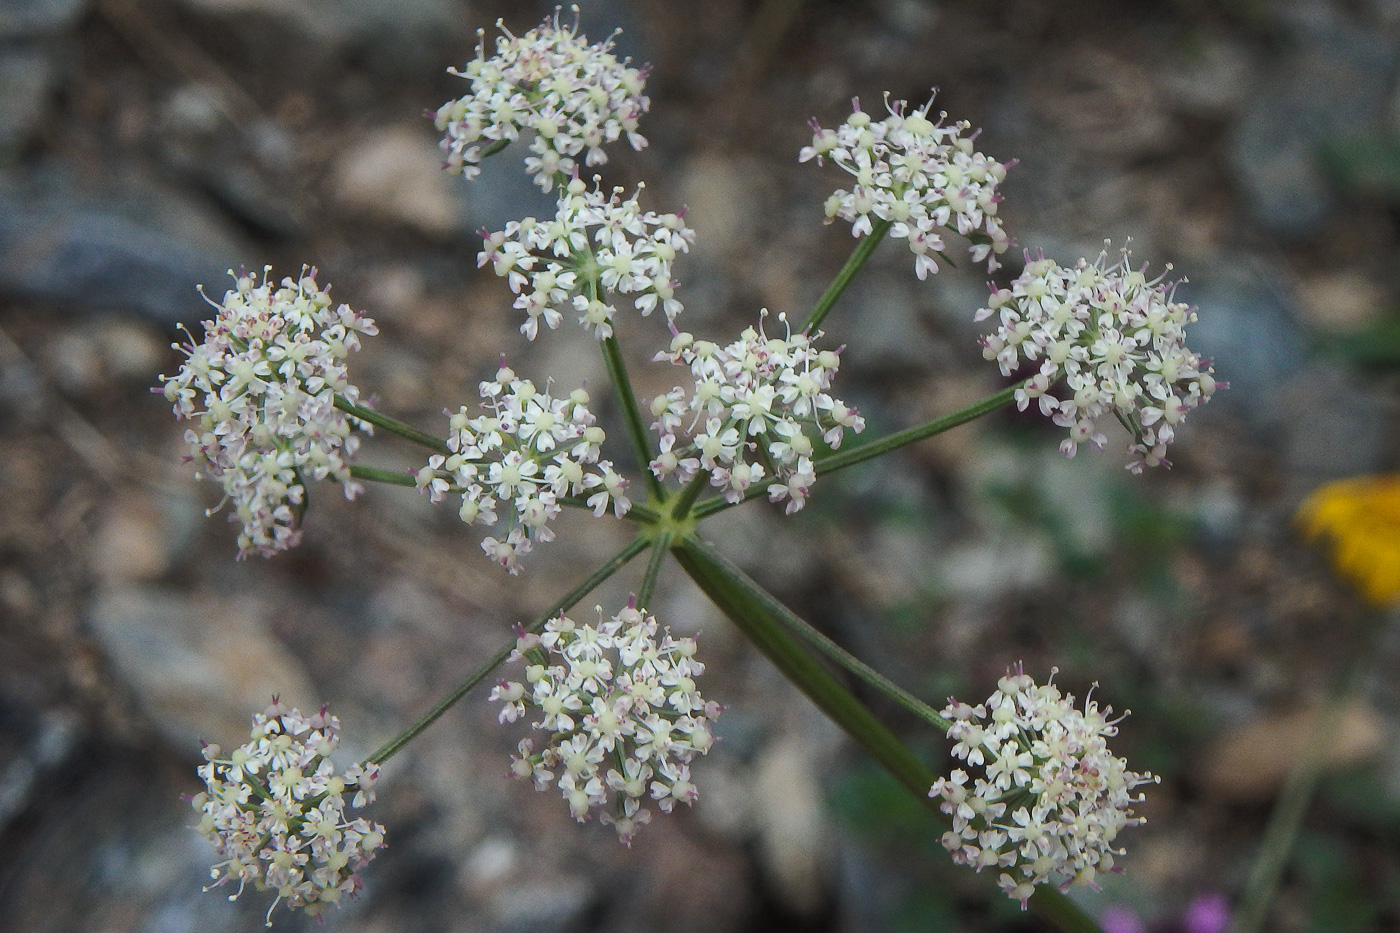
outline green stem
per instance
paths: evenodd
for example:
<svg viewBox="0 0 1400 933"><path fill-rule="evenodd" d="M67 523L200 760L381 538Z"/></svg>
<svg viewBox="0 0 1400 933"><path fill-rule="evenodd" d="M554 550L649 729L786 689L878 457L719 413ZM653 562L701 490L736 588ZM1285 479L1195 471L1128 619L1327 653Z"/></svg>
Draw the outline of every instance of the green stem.
<svg viewBox="0 0 1400 933"><path fill-rule="evenodd" d="M411 473L387 470L373 467L351 464L350 473L354 478L404 487L413 487L417 485L417 477Z"/></svg>
<svg viewBox="0 0 1400 933"><path fill-rule="evenodd" d="M836 663L922 720L946 733L951 723L925 703L887 678L872 667L853 655L791 610L721 553L698 539L694 539L695 546L703 550L716 567L728 576L734 585L744 590L768 612L795 633Z"/></svg>
<svg viewBox="0 0 1400 933"><path fill-rule="evenodd" d="M1377 638L1386 620L1380 613L1371 613L1361 621L1363 627L1351 649L1351 655L1309 730L1306 745L1291 769L1270 816L1254 863L1246 880L1231 927L1232 933L1251 933L1264 927L1284 871L1292 855L1296 838L1325 768L1327 752L1333 744L1344 715L1347 699L1353 692L1374 655Z"/></svg>
<svg viewBox="0 0 1400 933"><path fill-rule="evenodd" d="M654 509L644 504L633 503L623 517L644 525L653 525L659 520L659 513ZM563 496L556 499L558 505L586 510L591 512L594 507L588 503L584 496ZM611 512L611 507L607 510Z"/></svg>
<svg viewBox="0 0 1400 933"><path fill-rule="evenodd" d="M657 502L665 501L665 494L659 480L648 466L654 458L645 424L616 338L610 335L600 342L610 378L617 392L622 408L625 423L650 497Z"/></svg>
<svg viewBox="0 0 1400 933"><path fill-rule="evenodd" d="M335 396L334 407L355 418L381 428L420 445L445 455L452 453L444 440L374 410L355 404L340 396Z"/></svg>
<svg viewBox="0 0 1400 933"><path fill-rule="evenodd" d="M853 279L863 267L888 232L892 222L888 220L876 220L873 225L871 233L861 239L843 267L821 297L802 328L805 332L814 333Z"/></svg>
<svg viewBox="0 0 1400 933"><path fill-rule="evenodd" d="M725 568L713 560L709 549L689 535L673 545L673 555L695 582L775 666L898 781L914 797L946 823L946 818L927 794L935 779L935 774L910 751L776 620L753 594L733 582ZM1030 900L1031 909L1064 933L1102 933L1101 929L1074 903L1054 889L1042 884Z"/></svg>
<svg viewBox="0 0 1400 933"><path fill-rule="evenodd" d="M384 763L430 726L463 697L490 676L492 672L508 659L516 646L513 640L510 645L502 649L484 665L443 698L423 716L368 757L365 762ZM531 624L526 631L539 632L550 619L566 611L644 550L650 542L640 534Z"/></svg>
<svg viewBox="0 0 1400 933"><path fill-rule="evenodd" d="M669 531L661 531L654 540L652 552L649 559L637 597L637 604L639 609L645 609L649 608L659 577L660 572L674 537L673 533Z"/></svg>
<svg viewBox="0 0 1400 933"><path fill-rule="evenodd" d="M1015 391L1025 383L1017 383L981 400L949 414L920 425L896 432L881 439L849 448L817 460L815 464L815 473L820 476L853 466L949 430L989 413L1014 401ZM721 498L714 498L699 504L694 511L697 521L735 505ZM746 489L742 502L763 495L776 480L774 476Z"/></svg>
<svg viewBox="0 0 1400 933"><path fill-rule="evenodd" d="M823 475L850 467L944 432L987 414L1014 401L1015 391L1022 386L1023 382L1011 386L959 410L921 425L900 431L879 440L857 446L835 453L816 462L815 468L818 475Z"/></svg>
<svg viewBox="0 0 1400 933"><path fill-rule="evenodd" d="M709 481L711 474L710 470L702 469L696 475L677 496L670 513L674 520L682 520L688 516L696 500Z"/></svg>

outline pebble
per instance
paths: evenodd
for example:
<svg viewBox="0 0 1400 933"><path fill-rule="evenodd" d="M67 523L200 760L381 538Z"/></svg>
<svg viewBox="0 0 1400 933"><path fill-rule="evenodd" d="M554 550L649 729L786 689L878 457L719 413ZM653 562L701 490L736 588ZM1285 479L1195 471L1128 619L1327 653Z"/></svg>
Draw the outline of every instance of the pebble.
<svg viewBox="0 0 1400 933"><path fill-rule="evenodd" d="M784 906L801 915L813 915L820 906L830 866L826 857L830 828L817 775L824 773L829 746L792 729L769 740L755 766L753 799L759 857Z"/></svg>
<svg viewBox="0 0 1400 933"><path fill-rule="evenodd" d="M1213 741L1202 754L1199 773L1207 789L1226 800L1255 803L1266 801L1279 791L1290 772L1308 749L1321 742L1325 747L1322 753L1326 770L1337 770L1357 765L1381 754L1386 742L1386 724L1383 716L1363 701L1353 699L1340 708L1329 720L1325 733L1318 733L1318 709L1309 709L1269 715L1226 732Z"/></svg>

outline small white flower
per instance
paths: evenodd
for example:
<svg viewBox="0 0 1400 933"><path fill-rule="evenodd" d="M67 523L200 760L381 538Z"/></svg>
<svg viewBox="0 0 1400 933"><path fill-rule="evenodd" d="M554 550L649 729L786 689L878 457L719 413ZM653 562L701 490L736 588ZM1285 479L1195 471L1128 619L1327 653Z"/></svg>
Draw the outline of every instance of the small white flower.
<svg viewBox="0 0 1400 933"><path fill-rule="evenodd" d="M287 278L274 288L266 268L261 281L249 274L236 276L236 284L215 307L217 316L204 324L204 341L176 347L188 357L175 375L164 380L163 392L178 417L196 423L186 433L191 462L222 486L231 508L230 519L243 525L238 540L239 558L255 551L266 556L294 546L300 539L299 521L309 480L331 479L340 483L347 498L354 498L363 488L351 478L348 461L358 448L359 438L351 433L351 420L334 406L337 395L358 403L359 391L349 382L344 360L359 347L360 336L377 334L374 322L344 305L334 306L327 291L316 284L314 269L303 268L300 278Z"/></svg>
<svg viewBox="0 0 1400 933"><path fill-rule="evenodd" d="M964 135L971 125L965 122L945 124L946 113L936 123L927 118L933 100L909 112L906 102L885 100L888 117L877 121L861 110L857 99L852 116L834 131L813 123L813 144L800 150L799 161L833 162L856 179L851 190L839 189L825 202L827 223L838 217L851 223L854 237L871 234L875 219L890 221L889 236L905 240L914 256L916 275L922 280L939 270L935 258L945 250L939 230L950 230L968 239L974 262L986 262L989 273L998 267L997 256L1011 244L996 215L1001 197L997 189L1011 163L1003 164L973 149L977 133Z"/></svg>
<svg viewBox="0 0 1400 933"><path fill-rule="evenodd" d="M547 220L531 218L509 223L500 233L486 235L477 265L490 265L497 275L505 277L517 296L513 305L527 314L520 332L533 341L541 325L554 330L567 311L577 314L579 323L600 339L611 336L615 296L635 296L631 303L645 317L659 306L669 322L683 309L674 297L673 262L678 254L689 250L695 232L685 226L679 215L642 211L637 194L627 198L620 187L605 194L596 177L593 189L576 176L563 187L554 218Z"/></svg>
<svg viewBox="0 0 1400 933"><path fill-rule="evenodd" d="M347 807L359 808L372 801L380 767L375 763L354 766L338 777L327 757L339 744L339 721L324 709L309 718L274 701L267 711L254 716L250 741L222 760L217 746L205 746L206 764L198 769L207 789L189 800L201 817L196 828L212 841L222 860L212 867L213 887L237 880L239 889L229 899L233 900L250 882L257 890L277 893L268 917L279 902L317 917L344 895L354 895L362 884L358 873L384 845L384 827L346 814ZM348 806L343 795L352 788L357 792Z"/></svg>
<svg viewBox="0 0 1400 933"><path fill-rule="evenodd" d="M1225 383L1216 381L1212 365L1185 346L1185 326L1198 318L1194 309L1173 299L1175 284L1163 282L1165 274L1149 281L1142 270L1131 269L1129 249L1121 249L1117 262L1109 265L1107 247L1092 264L1082 259L1071 269L1044 258L1032 259L1009 288L994 291L988 305L976 313L975 321L997 316L997 330L982 340L985 358L996 361L1003 375L1011 375L1025 360L1037 369L1016 395L1017 407L1024 411L1033 402L1055 423L1070 431L1060 449L1071 458L1085 442L1101 450L1107 439L1097 425L1106 415L1114 416L1133 431L1128 469L1139 473L1145 466L1168 465L1166 446L1189 411L1209 400ZM1057 384L1064 385L1062 396L1050 394Z"/></svg>
<svg viewBox="0 0 1400 933"><path fill-rule="evenodd" d="M677 332L669 349L655 358L690 367L695 385L688 399L681 387L653 401L652 411L657 420L651 426L660 434L659 455L649 466L658 477L673 475L687 483L702 470L710 471L710 484L723 490L728 501L739 502L750 487L766 478L772 468L776 480L768 489L771 501L785 501L789 514L802 508L815 481L814 436L834 448L840 446L846 429L859 433L865 422L854 410L828 394L842 351L817 351L809 334L791 334L782 315L778 317L787 332L781 337L769 337L762 328L746 328L736 342L724 347Z"/></svg>
<svg viewBox="0 0 1400 933"><path fill-rule="evenodd" d="M696 755L707 753L713 743L711 724L721 708L702 699L693 682L705 669L695 658L695 641L689 638L674 638L632 602L614 617L604 620L599 607L599 626L580 625L564 616L549 621L540 635L522 635L510 660L527 662L526 683L501 683L490 696L503 703L500 721L509 722L528 709L541 713L532 727L549 735L538 753L532 741L522 742L510 774L533 780L538 790L555 783L575 819L585 821L594 809L601 809L603 822L614 824L622 842L629 845L636 828L651 818L644 805L649 796L663 812L670 812L677 802L692 805L698 796L687 766Z"/></svg>
<svg viewBox="0 0 1400 933"><path fill-rule="evenodd" d="M612 39L591 46L578 32L578 22L566 29L556 15L518 38L507 32L496 40L495 54L488 59L483 35L476 58L462 70L449 69L450 73L471 81L471 93L443 105L435 114L436 127L445 134L441 146L447 156L447 168L469 178L479 172L479 163L488 147L516 139L524 131L533 133L525 168L545 191L550 191L558 177L576 173L580 156L585 166L600 165L608 160L602 146L624 137L638 151L647 144L637 130L638 121L650 104L642 92L646 74L611 54Z"/></svg>
<svg viewBox="0 0 1400 933"><path fill-rule="evenodd" d="M599 453L605 436L588 407L589 395L581 389L559 399L539 389L503 365L493 380L480 383L483 414L474 417L464 405L455 412L448 411L451 432L447 440L450 456L435 455L417 472L418 488L436 502L449 494L461 495L459 515L465 523L496 526L499 514L506 514L504 538L487 537L481 545L486 554L513 574L520 572L520 559L536 545L554 539L549 523L562 511L561 499L587 495L586 504L599 516L610 507L619 518L630 508L625 481Z"/></svg>
<svg viewBox="0 0 1400 933"><path fill-rule="evenodd" d="M961 768L934 783L928 796L941 799L940 809L952 818L952 829L941 842L958 864L1007 869L998 876L1002 890L1025 908L1036 884L1055 883L1063 890L1075 885L1095 886L1094 875L1113 866L1114 857L1124 852L1111 846L1122 828L1144 822L1131 809L1144 798L1132 788L1160 780L1151 774L1128 771L1126 761L1111 755L1105 740L1117 734L1116 719L1088 698L1082 711L1052 683L1039 686L1017 664L983 705L973 707L951 700L942 715L952 722L947 735L954 740L953 755L971 765L982 765L985 776L973 778Z"/></svg>

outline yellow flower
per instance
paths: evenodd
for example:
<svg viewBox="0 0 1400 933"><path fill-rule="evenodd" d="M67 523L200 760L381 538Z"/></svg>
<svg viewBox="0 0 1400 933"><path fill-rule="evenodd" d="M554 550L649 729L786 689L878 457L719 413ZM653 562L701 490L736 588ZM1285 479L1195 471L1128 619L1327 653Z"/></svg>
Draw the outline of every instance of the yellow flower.
<svg viewBox="0 0 1400 933"><path fill-rule="evenodd" d="M1338 573L1356 585L1374 604L1388 607L1400 599L1400 474L1362 477L1330 483L1318 488L1301 505L1297 517L1305 534L1311 538L1327 537L1331 542L1333 564Z"/></svg>

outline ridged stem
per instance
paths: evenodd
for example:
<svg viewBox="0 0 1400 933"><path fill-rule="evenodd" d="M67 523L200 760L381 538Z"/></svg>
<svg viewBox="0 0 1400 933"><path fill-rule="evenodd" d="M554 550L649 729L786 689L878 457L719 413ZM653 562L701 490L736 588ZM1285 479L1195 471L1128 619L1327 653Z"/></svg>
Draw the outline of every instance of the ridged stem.
<svg viewBox="0 0 1400 933"><path fill-rule="evenodd" d="M672 551L678 562L713 602L782 673L867 752L916 799L946 823L946 818L928 794L936 776L787 631L783 623L773 616L768 605L732 576L724 563L715 561L713 550L691 535L675 542ZM1028 904L1041 917L1064 933L1103 933L1100 927L1074 903L1054 889L1041 884Z"/></svg>

